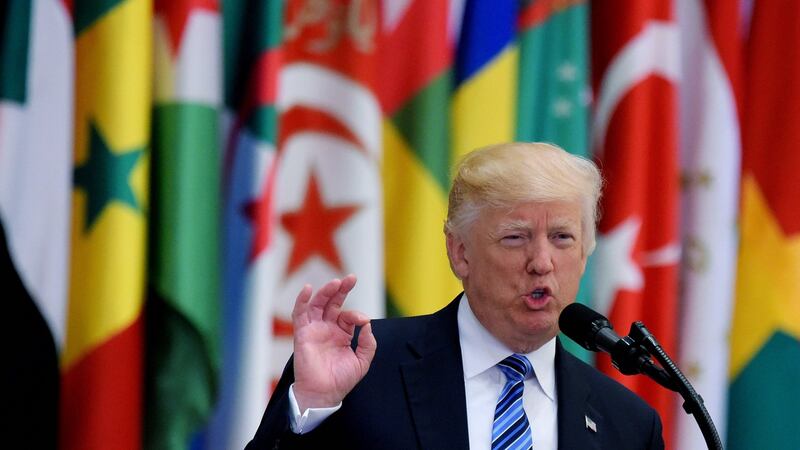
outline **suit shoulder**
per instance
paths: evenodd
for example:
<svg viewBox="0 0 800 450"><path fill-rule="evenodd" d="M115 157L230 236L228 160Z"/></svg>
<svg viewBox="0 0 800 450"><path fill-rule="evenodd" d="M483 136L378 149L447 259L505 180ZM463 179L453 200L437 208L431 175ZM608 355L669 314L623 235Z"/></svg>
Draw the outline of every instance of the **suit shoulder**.
<svg viewBox="0 0 800 450"><path fill-rule="evenodd" d="M377 319L371 321L372 329L378 343L378 348L381 352L405 345L408 341L417 339L425 335L432 322L432 315L421 316Z"/></svg>

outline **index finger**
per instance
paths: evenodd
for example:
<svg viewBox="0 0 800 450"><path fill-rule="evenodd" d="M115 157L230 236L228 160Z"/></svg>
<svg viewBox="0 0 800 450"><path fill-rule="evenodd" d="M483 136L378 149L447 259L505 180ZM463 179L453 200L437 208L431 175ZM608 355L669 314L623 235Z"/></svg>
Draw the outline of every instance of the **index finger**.
<svg viewBox="0 0 800 450"><path fill-rule="evenodd" d="M341 280L341 283L337 292L335 292L329 300L324 308L323 317L324 320L336 320L341 311L341 308L347 296L355 285L357 279L354 274L350 274Z"/></svg>

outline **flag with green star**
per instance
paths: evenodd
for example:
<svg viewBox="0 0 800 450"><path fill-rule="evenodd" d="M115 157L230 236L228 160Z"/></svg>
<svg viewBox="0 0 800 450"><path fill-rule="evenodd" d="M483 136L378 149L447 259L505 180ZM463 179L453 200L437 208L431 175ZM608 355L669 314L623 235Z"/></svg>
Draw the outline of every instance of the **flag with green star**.
<svg viewBox="0 0 800 450"><path fill-rule="evenodd" d="M142 148L127 149L120 153L113 152L103 136L94 123L89 122L90 137L87 161L75 167L73 177L75 188L85 192L87 203L86 218L84 222L84 233L89 232L94 224L105 210L107 206L114 202L127 206L137 211L141 210L129 180L132 171L143 152Z"/></svg>
<svg viewBox="0 0 800 450"><path fill-rule="evenodd" d="M152 3L148 0L107 0L100 2L75 2L73 11L75 56L74 157L72 201L71 258L65 343L61 355L62 379L60 449L141 448L142 437L143 319L148 203L148 150L152 77Z"/></svg>

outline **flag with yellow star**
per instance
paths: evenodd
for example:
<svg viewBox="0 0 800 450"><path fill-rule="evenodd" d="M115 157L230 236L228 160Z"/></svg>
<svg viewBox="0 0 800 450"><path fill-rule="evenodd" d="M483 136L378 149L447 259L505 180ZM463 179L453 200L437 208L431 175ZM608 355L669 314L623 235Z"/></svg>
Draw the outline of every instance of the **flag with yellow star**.
<svg viewBox="0 0 800 450"><path fill-rule="evenodd" d="M760 448L786 450L800 448L800 434L797 429L800 418L800 386L797 381L800 370L800 211L797 201L800 190L797 179L800 168L800 91L797 87L800 71L800 10L787 2L755 2L744 64L747 68L744 86L743 158L742 165L741 235L735 305L731 335L729 410L727 448L734 450Z"/></svg>
<svg viewBox="0 0 800 450"><path fill-rule="evenodd" d="M148 198L148 145L150 129L152 4L149 0L119 0L99 2L76 1L73 9L76 61L75 82L74 162L72 195L71 266L65 345L62 353L61 449L139 448L141 444L143 332L142 311L144 293Z"/></svg>

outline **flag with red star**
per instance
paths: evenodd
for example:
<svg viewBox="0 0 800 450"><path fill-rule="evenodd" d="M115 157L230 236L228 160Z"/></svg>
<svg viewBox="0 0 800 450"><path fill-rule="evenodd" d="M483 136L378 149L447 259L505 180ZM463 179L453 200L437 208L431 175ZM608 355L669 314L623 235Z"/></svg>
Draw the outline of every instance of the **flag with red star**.
<svg viewBox="0 0 800 450"><path fill-rule="evenodd" d="M275 243L274 185L277 126L276 95L282 48L283 1L277 0L254 2L247 0L228 0L221 2L224 58L223 80L225 109L222 122L223 130L224 154L221 159L222 235L222 367L216 409L205 435L205 449L243 448L256 430L270 393L271 378L267 363L272 342L271 298L259 289L263 273L257 270L257 265Z"/></svg>
<svg viewBox="0 0 800 450"><path fill-rule="evenodd" d="M291 311L297 294L306 282L318 288L328 280L355 273L359 281L348 299L345 307L359 310L372 317L384 316L382 205L380 167L381 155L381 110L376 94L378 37L381 21L378 1L334 1L319 15L309 14L312 4L304 1L288 1L284 21L284 57L277 100L279 115L278 146L272 173L273 242L263 253L253 255L254 274L260 279L256 295L269 299L273 325L272 349L268 363L271 379L276 381L291 353Z"/></svg>
<svg viewBox="0 0 800 450"><path fill-rule="evenodd" d="M625 335L632 321L641 320L656 335L667 352L674 355L676 334L677 283L679 255L678 228L678 150L676 81L679 67L678 37L671 2L664 0L622 0L595 3L591 9L593 87L596 94L592 133L593 149L608 182L605 187L594 269L595 306L615 324L619 333ZM644 377L625 377L612 368L608 357L599 355L598 366L640 395L658 410L665 426L665 438L670 441L673 394Z"/></svg>

